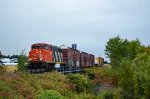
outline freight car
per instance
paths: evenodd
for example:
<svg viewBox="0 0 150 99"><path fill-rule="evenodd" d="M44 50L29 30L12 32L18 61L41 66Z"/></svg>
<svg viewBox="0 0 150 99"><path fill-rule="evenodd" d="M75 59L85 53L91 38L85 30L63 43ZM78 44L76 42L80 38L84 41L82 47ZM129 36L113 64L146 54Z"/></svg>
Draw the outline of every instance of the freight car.
<svg viewBox="0 0 150 99"><path fill-rule="evenodd" d="M76 45L77 44L73 44L72 47L67 47L63 45L60 47L55 46L50 44L42 43L36 43L31 46L31 51L29 53L29 59L28 68L29 72L43 72L48 71L46 72L53 70L53 69L57 69L57 71L64 72L76 72L81 71L81 68L89 67L94 66L95 62L95 56L93 54L89 54L85 52L77 50Z"/></svg>
<svg viewBox="0 0 150 99"><path fill-rule="evenodd" d="M103 66L104 64L104 58L100 57L96 57L95 60L95 66Z"/></svg>
<svg viewBox="0 0 150 99"><path fill-rule="evenodd" d="M80 66L84 68L88 67L89 66L88 63L89 62L88 59L88 53L84 52L81 51L80 56L80 62L81 60Z"/></svg>

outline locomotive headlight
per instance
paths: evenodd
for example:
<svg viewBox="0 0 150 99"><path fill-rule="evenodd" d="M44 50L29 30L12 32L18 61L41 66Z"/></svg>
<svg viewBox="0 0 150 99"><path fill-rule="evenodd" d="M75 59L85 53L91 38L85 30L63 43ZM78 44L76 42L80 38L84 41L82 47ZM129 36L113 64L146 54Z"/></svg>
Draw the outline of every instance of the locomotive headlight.
<svg viewBox="0 0 150 99"><path fill-rule="evenodd" d="M29 60L31 61L31 57Z"/></svg>
<svg viewBox="0 0 150 99"><path fill-rule="evenodd" d="M44 60L43 59L41 53L39 56L40 61Z"/></svg>
<svg viewBox="0 0 150 99"><path fill-rule="evenodd" d="M42 61L42 57L40 57L40 61Z"/></svg>

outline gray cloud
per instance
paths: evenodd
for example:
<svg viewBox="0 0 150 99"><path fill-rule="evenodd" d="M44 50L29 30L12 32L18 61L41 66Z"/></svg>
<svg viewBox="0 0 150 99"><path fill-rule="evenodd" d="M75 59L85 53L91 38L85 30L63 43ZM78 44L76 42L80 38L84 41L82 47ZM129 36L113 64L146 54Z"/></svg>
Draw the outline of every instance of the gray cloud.
<svg viewBox="0 0 150 99"><path fill-rule="evenodd" d="M150 15L150 0L127 0L123 1L119 0L41 0L0 0L0 32L1 36L0 49L4 54L14 54L18 53L22 49L26 48L26 52L28 52L32 43L40 42L44 42L53 44L58 45L65 44L69 46L73 43L78 43L78 48L82 50L87 51L96 55L100 55L104 56L105 45L109 38L119 35L124 38L133 39L139 38L144 45L148 45L150 41L149 37L150 37L149 31L150 21L149 19Z"/></svg>

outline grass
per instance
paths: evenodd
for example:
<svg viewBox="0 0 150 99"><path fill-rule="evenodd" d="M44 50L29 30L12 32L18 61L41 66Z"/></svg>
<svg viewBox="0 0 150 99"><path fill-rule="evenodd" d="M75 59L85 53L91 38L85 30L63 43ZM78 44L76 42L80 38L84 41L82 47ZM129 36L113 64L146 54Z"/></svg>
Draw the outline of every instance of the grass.
<svg viewBox="0 0 150 99"><path fill-rule="evenodd" d="M13 72L17 70L17 66L4 66L4 68L5 68L7 72Z"/></svg>
<svg viewBox="0 0 150 99"><path fill-rule="evenodd" d="M50 95L53 97L63 97L63 99L99 99L99 96L95 95L93 89L96 83L104 83L112 80L109 71L110 69L106 67L107 70L104 69L106 68L97 67L95 68L90 68L85 70L84 74L78 74L64 75L55 71L47 73L41 74L32 74L20 72L13 72L15 73L9 72L1 73L0 76L0 99L2 98L9 99L15 98L20 99L25 99L23 98L30 99L35 99L40 97L47 97L45 96ZM91 82L92 84L90 91L86 89L89 85L88 82ZM90 78L89 74L94 74L93 79L89 79L88 81L88 77ZM81 78L76 81L77 78L73 79L70 79L73 77L79 77ZM77 92L77 88L79 89L80 87L80 92ZM69 77L72 76L71 78ZM106 79L105 77L106 75ZM83 90L82 88L83 86Z"/></svg>
<svg viewBox="0 0 150 99"><path fill-rule="evenodd" d="M9 97L18 98L25 98L29 99L29 98L33 99L34 98L43 91L45 90L54 89L60 91L63 95L63 91L67 90L67 86L68 86L66 82L65 76L58 73L53 73L37 74L32 74L22 73L16 72L18 73L5 73L0 75L0 93L0 98L11 98Z"/></svg>

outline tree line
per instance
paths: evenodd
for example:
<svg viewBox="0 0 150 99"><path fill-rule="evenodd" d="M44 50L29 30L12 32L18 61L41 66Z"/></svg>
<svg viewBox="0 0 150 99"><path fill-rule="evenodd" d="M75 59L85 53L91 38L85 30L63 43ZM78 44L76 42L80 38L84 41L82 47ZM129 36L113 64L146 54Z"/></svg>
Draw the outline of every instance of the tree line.
<svg viewBox="0 0 150 99"><path fill-rule="evenodd" d="M142 44L141 43L139 39L134 40L130 40L132 41L126 39L120 38L118 35L117 37L111 38L110 38L105 47L106 48L105 50L105 54L107 57L108 58L109 58L111 62L111 66L114 68L119 66L121 64L121 60L125 58L128 59L132 60L136 58L138 54L142 54L146 52L149 56L150 52L150 46L146 46Z"/></svg>
<svg viewBox="0 0 150 99"><path fill-rule="evenodd" d="M109 40L106 45L105 54L108 58L110 58L111 63L110 64L112 68L114 73L113 74L116 79L118 88L122 89L121 90L121 96L125 99L150 99L150 84L149 86L150 78L150 46L146 46L142 44L141 43L138 39L134 40L129 40L121 38L118 35L117 37L111 38Z"/></svg>
<svg viewBox="0 0 150 99"><path fill-rule="evenodd" d="M10 58L8 59L18 58L20 56L18 55L3 55L0 50L0 58Z"/></svg>

